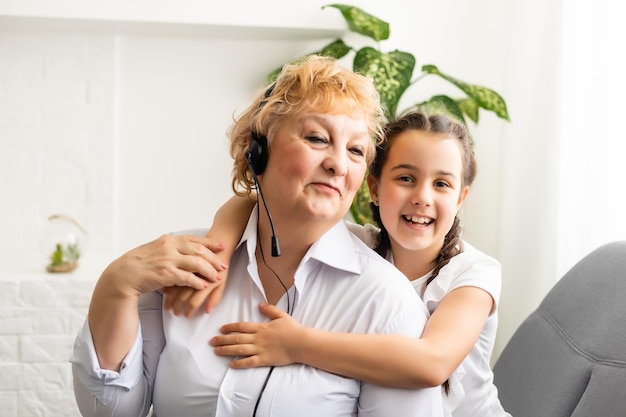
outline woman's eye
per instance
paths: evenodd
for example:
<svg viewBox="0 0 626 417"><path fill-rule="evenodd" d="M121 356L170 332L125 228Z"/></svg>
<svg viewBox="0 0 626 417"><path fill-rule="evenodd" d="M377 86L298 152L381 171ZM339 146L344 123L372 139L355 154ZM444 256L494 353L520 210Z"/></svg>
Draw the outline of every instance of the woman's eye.
<svg viewBox="0 0 626 417"><path fill-rule="evenodd" d="M354 147L350 149L350 153L351 152L356 155L361 156L363 156L365 153L363 149L364 148L358 147Z"/></svg>
<svg viewBox="0 0 626 417"><path fill-rule="evenodd" d="M316 136L305 136L306 140L307 140L314 143L327 143L327 141L324 137Z"/></svg>

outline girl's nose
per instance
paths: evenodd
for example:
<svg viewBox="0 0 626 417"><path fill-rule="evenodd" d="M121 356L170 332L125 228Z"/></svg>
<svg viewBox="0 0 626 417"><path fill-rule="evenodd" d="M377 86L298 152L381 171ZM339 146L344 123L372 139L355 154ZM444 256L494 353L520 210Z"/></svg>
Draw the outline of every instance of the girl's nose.
<svg viewBox="0 0 626 417"><path fill-rule="evenodd" d="M412 196L412 203L416 205L429 206L432 204L433 192L432 188L426 184L420 184L418 183L414 189L414 192Z"/></svg>

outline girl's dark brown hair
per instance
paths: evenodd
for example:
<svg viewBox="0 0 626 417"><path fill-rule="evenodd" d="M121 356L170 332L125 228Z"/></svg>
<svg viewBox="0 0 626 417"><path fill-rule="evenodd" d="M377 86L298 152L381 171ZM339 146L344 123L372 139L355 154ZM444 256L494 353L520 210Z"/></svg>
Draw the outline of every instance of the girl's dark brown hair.
<svg viewBox="0 0 626 417"><path fill-rule="evenodd" d="M477 166L471 140L464 125L456 122L444 115L435 115L427 116L418 112L411 112L387 124L383 130L383 139L377 146L376 156L369 169L369 174L373 176L376 180L380 181L382 170L388 158L388 154L397 136L408 130L414 130L444 135L458 140L462 155L463 164L462 181L462 186L471 186L477 174ZM463 244L460 236L461 230L459 218L457 214L450 230L446 234L442 248L434 261L435 267L426 285L430 284L437 276L441 269L449 262L451 258L463 251ZM391 244L388 232L382 222L379 208L374 203L370 203L374 221L376 222L381 231L375 249L381 256L385 257L391 248ZM449 391L449 383L447 380L443 385L446 395Z"/></svg>

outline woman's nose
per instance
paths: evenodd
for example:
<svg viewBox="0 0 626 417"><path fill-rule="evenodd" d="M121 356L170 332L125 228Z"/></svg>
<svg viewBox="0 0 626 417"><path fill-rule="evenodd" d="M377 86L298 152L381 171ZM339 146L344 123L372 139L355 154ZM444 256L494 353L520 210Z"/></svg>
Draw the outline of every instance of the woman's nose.
<svg viewBox="0 0 626 417"><path fill-rule="evenodd" d="M324 168L329 171L334 175L339 176L345 175L347 171L348 162L348 158L347 151L331 149L325 159L324 164Z"/></svg>

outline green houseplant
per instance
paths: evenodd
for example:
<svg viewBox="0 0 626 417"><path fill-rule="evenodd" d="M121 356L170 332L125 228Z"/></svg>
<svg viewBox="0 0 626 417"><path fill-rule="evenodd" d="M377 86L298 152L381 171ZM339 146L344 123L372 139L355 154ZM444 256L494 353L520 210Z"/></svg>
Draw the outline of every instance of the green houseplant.
<svg viewBox="0 0 626 417"><path fill-rule="evenodd" d="M467 125L468 120L478 124L480 108L492 112L502 119L510 121L505 101L499 94L488 88L462 81L441 71L434 65L428 64L422 66L420 71L415 71L416 59L410 52L396 50L384 53L380 47L380 42L388 39L390 35L389 24L357 7L343 4L330 4L321 8L335 8L341 12L348 25L350 31L372 39L376 43L376 47L366 46L357 50L347 44L341 39L337 39L319 50L308 54L317 54L341 59L354 52L353 70L367 76L372 77L381 98L387 120L392 120L409 111L418 110L428 114L444 113ZM436 76L457 87L463 95L456 99L444 94L434 96L399 111L398 105L404 93L411 87L428 76ZM355 221L361 224L372 222L369 204L371 200L366 183L364 181L351 206L351 213ZM282 69L280 66L268 75L268 82L274 81Z"/></svg>
<svg viewBox="0 0 626 417"><path fill-rule="evenodd" d="M78 261L80 257L80 247L76 244L70 244L64 245L60 243L57 243L54 250L49 258L49 262L46 268L47 272L69 272L75 269L78 265Z"/></svg>
<svg viewBox="0 0 626 417"><path fill-rule="evenodd" d="M42 242L42 248L47 258L46 270L51 273L64 272L70 272L78 267L85 240L86 232L76 220L69 216L61 214L55 214L48 217L48 222Z"/></svg>

